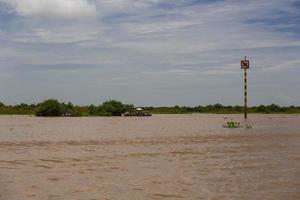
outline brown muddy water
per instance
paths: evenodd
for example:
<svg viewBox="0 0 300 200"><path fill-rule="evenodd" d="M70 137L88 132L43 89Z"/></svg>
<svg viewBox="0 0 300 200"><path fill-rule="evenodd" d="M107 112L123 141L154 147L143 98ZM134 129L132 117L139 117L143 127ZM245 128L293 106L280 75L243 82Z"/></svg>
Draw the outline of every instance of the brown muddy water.
<svg viewBox="0 0 300 200"><path fill-rule="evenodd" d="M300 200L300 116L294 115L250 115L248 123L253 125L252 129L241 128L232 130L223 128L222 125L231 118L245 124L241 115L194 115L156 115L146 118L40 118L25 116L0 116L0 200L143 200L174 200L178 199L197 200L205 199L216 200L251 200L255 199L272 200Z"/></svg>

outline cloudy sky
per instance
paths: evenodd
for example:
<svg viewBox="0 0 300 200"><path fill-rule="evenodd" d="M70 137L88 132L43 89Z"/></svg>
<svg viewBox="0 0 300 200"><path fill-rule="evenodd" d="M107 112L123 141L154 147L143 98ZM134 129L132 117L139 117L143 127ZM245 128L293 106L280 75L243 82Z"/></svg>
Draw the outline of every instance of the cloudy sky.
<svg viewBox="0 0 300 200"><path fill-rule="evenodd" d="M283 105L300 105L300 1L296 0L0 0L0 101L9 104L24 102L29 103L37 102L49 98L56 98L62 101L71 101L77 104L96 104L108 99L115 99L138 105L192 105L218 103L234 105L243 103L243 76L240 66L240 59L246 55L250 58L251 66L249 73L249 101L250 105L275 103Z"/></svg>

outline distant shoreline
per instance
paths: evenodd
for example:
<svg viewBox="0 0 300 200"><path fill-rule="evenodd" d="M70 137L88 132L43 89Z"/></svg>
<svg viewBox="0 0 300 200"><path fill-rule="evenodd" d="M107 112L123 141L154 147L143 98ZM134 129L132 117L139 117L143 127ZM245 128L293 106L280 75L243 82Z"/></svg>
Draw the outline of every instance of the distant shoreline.
<svg viewBox="0 0 300 200"><path fill-rule="evenodd" d="M95 116L91 115L79 116L69 116L71 117L63 116L37 116L34 114L1 114L0 112L0 117L25 117L44 118L146 118L148 117L138 116ZM155 113L151 115L154 116L178 116L183 115L181 116L190 115L211 115L222 116L220 115L229 116L241 116L244 114L242 113ZM263 116L273 116L271 115L280 116L285 116L283 115L290 116L300 116L300 113L248 113L248 116L262 115ZM152 116L147 116L150 117Z"/></svg>
<svg viewBox="0 0 300 200"><path fill-rule="evenodd" d="M99 105L74 105L70 102L66 103L58 101L54 99L50 99L43 102L34 104L27 104L23 103L16 105L6 105L0 102L0 115L26 115L49 116L63 116L72 117L95 116L120 116L126 112L131 112L135 110L136 106L129 104L125 104L119 101L114 100L110 100L103 103ZM203 114L242 114L244 110L244 107L239 105L233 106L228 106L220 104L213 104L204 106L200 105L196 106L171 106L167 107L165 106L159 107L147 106L139 107L145 112L152 114L192 114L196 113ZM300 106L281 106L274 104L268 105L261 105L248 107L248 114L300 114Z"/></svg>

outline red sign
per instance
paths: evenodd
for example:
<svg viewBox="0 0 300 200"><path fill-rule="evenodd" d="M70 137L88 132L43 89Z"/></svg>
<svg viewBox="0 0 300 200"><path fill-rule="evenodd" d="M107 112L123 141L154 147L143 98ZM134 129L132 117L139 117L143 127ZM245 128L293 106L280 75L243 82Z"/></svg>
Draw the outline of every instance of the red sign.
<svg viewBox="0 0 300 200"><path fill-rule="evenodd" d="M250 67L250 65L249 60L242 60L241 63L241 69L249 69Z"/></svg>

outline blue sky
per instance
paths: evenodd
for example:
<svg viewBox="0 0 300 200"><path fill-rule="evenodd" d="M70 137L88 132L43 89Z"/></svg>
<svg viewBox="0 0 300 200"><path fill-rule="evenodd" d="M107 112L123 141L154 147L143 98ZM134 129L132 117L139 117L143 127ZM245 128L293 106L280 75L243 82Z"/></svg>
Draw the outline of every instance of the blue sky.
<svg viewBox="0 0 300 200"><path fill-rule="evenodd" d="M37 102L49 98L56 98L62 101L71 101L77 104L96 104L109 99L115 99L138 105L192 105L218 103L234 105L243 103L243 75L239 65L240 59L246 55L250 58L251 66L249 73L249 105L274 103L282 105L300 105L300 77L300 1L296 0L152 0L0 0L0 101L9 104L24 102L29 103Z"/></svg>

